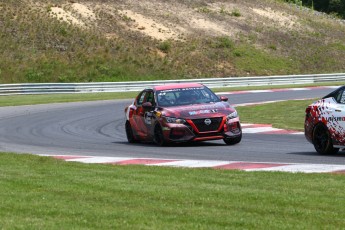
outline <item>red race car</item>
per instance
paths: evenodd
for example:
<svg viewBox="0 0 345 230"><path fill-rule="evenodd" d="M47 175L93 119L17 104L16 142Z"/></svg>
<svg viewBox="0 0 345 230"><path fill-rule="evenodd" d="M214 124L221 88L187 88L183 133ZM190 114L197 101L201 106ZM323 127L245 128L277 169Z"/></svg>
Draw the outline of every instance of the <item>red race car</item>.
<svg viewBox="0 0 345 230"><path fill-rule="evenodd" d="M228 98L223 96L219 97L204 85L195 83L183 83L179 84L162 85L143 90L136 98L132 104L125 108L126 119L125 128L128 141L130 143L142 141L153 141L159 145L165 145L171 143L212 140L223 139L226 144L231 145L239 143L242 137L242 132L239 117L236 110L227 102Z"/></svg>

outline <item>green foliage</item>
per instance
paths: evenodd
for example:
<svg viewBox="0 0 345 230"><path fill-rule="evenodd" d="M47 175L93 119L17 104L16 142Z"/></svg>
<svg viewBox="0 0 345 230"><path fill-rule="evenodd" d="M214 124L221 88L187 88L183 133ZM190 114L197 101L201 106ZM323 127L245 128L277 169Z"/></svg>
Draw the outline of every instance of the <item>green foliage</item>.
<svg viewBox="0 0 345 230"><path fill-rule="evenodd" d="M240 45L235 48L233 52L234 58L235 56L234 62L237 68L244 71L242 75L251 74L255 72L260 75L271 75L274 73L290 73L292 74L295 69L295 63L291 62L286 58L274 56L264 51L257 49L254 47Z"/></svg>
<svg viewBox="0 0 345 230"><path fill-rule="evenodd" d="M321 11L323 12L336 14L340 16L341 17L345 18L345 0L304 0L303 3L308 6L313 6L315 10Z"/></svg>
<svg viewBox="0 0 345 230"><path fill-rule="evenodd" d="M43 72L38 70L32 69L33 70L28 70L26 74L25 73L25 77L28 81L29 82L43 82L44 76Z"/></svg>
<svg viewBox="0 0 345 230"><path fill-rule="evenodd" d="M237 9L233 9L230 15L236 17L240 17L241 15L240 11Z"/></svg>
<svg viewBox="0 0 345 230"><path fill-rule="evenodd" d="M132 20L129 16L125 15L122 16L123 21L128 22L132 21Z"/></svg>
<svg viewBox="0 0 345 230"><path fill-rule="evenodd" d="M273 50L277 50L277 46L273 44L272 44L268 46L270 47L269 48Z"/></svg>
<svg viewBox="0 0 345 230"><path fill-rule="evenodd" d="M172 46L171 41L167 40L166 40L162 42L161 42L158 47L162 52L167 53L170 51Z"/></svg>
<svg viewBox="0 0 345 230"><path fill-rule="evenodd" d="M200 13L206 13L207 14L212 12L212 10L205 6L198 8L198 10L196 10Z"/></svg>
<svg viewBox="0 0 345 230"><path fill-rule="evenodd" d="M345 20L345 0L284 0L287 2L293 3L302 6L302 5L310 7L311 9L319 11L324 12L341 17Z"/></svg>
<svg viewBox="0 0 345 230"><path fill-rule="evenodd" d="M330 0L328 10L325 12L333 12L335 13L341 17L345 19L345 0Z"/></svg>
<svg viewBox="0 0 345 230"><path fill-rule="evenodd" d="M223 48L232 49L234 47L234 43L229 37L225 36L220 36L222 37L216 37L214 41L212 41L211 46L211 47L216 48Z"/></svg>
<svg viewBox="0 0 345 230"><path fill-rule="evenodd" d="M286 0L287 2L294 3L294 4L302 6L303 3L302 0Z"/></svg>
<svg viewBox="0 0 345 230"><path fill-rule="evenodd" d="M235 8L230 12L228 11L224 5L221 5L219 12L220 14L224 15L228 15L236 17L240 17L241 15L240 11L238 10L240 9Z"/></svg>

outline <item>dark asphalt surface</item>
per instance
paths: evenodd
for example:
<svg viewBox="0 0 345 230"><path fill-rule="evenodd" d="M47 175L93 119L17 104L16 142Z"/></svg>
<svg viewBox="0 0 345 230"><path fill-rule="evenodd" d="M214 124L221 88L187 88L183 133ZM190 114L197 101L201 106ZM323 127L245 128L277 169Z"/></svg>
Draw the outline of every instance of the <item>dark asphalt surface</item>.
<svg viewBox="0 0 345 230"><path fill-rule="evenodd" d="M105 101L72 103L51 104L30 106L0 107L0 151L24 153L45 154L80 155L123 157L157 158L180 159L212 160L268 162L302 163L345 164L345 153L328 156L318 155L311 144L307 142L303 135L282 135L244 134L241 144L233 146L227 146L221 141L213 141L181 145L170 147L159 147L151 143L135 144L127 144L124 129L124 108L132 101L128 100ZM266 93L245 94L229 95L229 100L231 104L277 100L321 97L334 90L331 89L321 89L319 90L297 91Z"/></svg>

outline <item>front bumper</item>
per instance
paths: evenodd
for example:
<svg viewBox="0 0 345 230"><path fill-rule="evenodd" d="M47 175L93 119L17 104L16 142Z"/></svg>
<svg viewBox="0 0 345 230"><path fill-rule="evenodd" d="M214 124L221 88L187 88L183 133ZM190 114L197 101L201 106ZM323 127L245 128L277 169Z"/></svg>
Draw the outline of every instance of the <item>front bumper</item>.
<svg viewBox="0 0 345 230"><path fill-rule="evenodd" d="M239 118L236 118L228 120L224 117L223 117L219 123L219 125L209 128L212 130L207 130L207 127L199 126L201 125L196 125L196 121L190 120L185 120L188 121L184 124L179 124L167 123L162 126L163 134L166 141L171 142L179 142L198 141L202 141L222 139L226 138L226 139L238 137L242 134L242 131L240 123Z"/></svg>

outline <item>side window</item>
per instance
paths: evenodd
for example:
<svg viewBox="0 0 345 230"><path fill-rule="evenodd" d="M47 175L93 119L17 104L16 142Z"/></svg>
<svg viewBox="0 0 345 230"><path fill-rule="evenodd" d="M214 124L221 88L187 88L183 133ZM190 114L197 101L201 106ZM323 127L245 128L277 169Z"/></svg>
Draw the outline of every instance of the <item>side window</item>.
<svg viewBox="0 0 345 230"><path fill-rule="evenodd" d="M137 105L141 105L143 103L146 93L146 91L142 92L138 97L136 103Z"/></svg>
<svg viewBox="0 0 345 230"><path fill-rule="evenodd" d="M345 90L341 90L340 92L339 90L337 97L337 101L342 104L345 104Z"/></svg>
<svg viewBox="0 0 345 230"><path fill-rule="evenodd" d="M146 102L151 102L153 106L154 105L155 105L154 95L153 91L148 91L147 93Z"/></svg>

